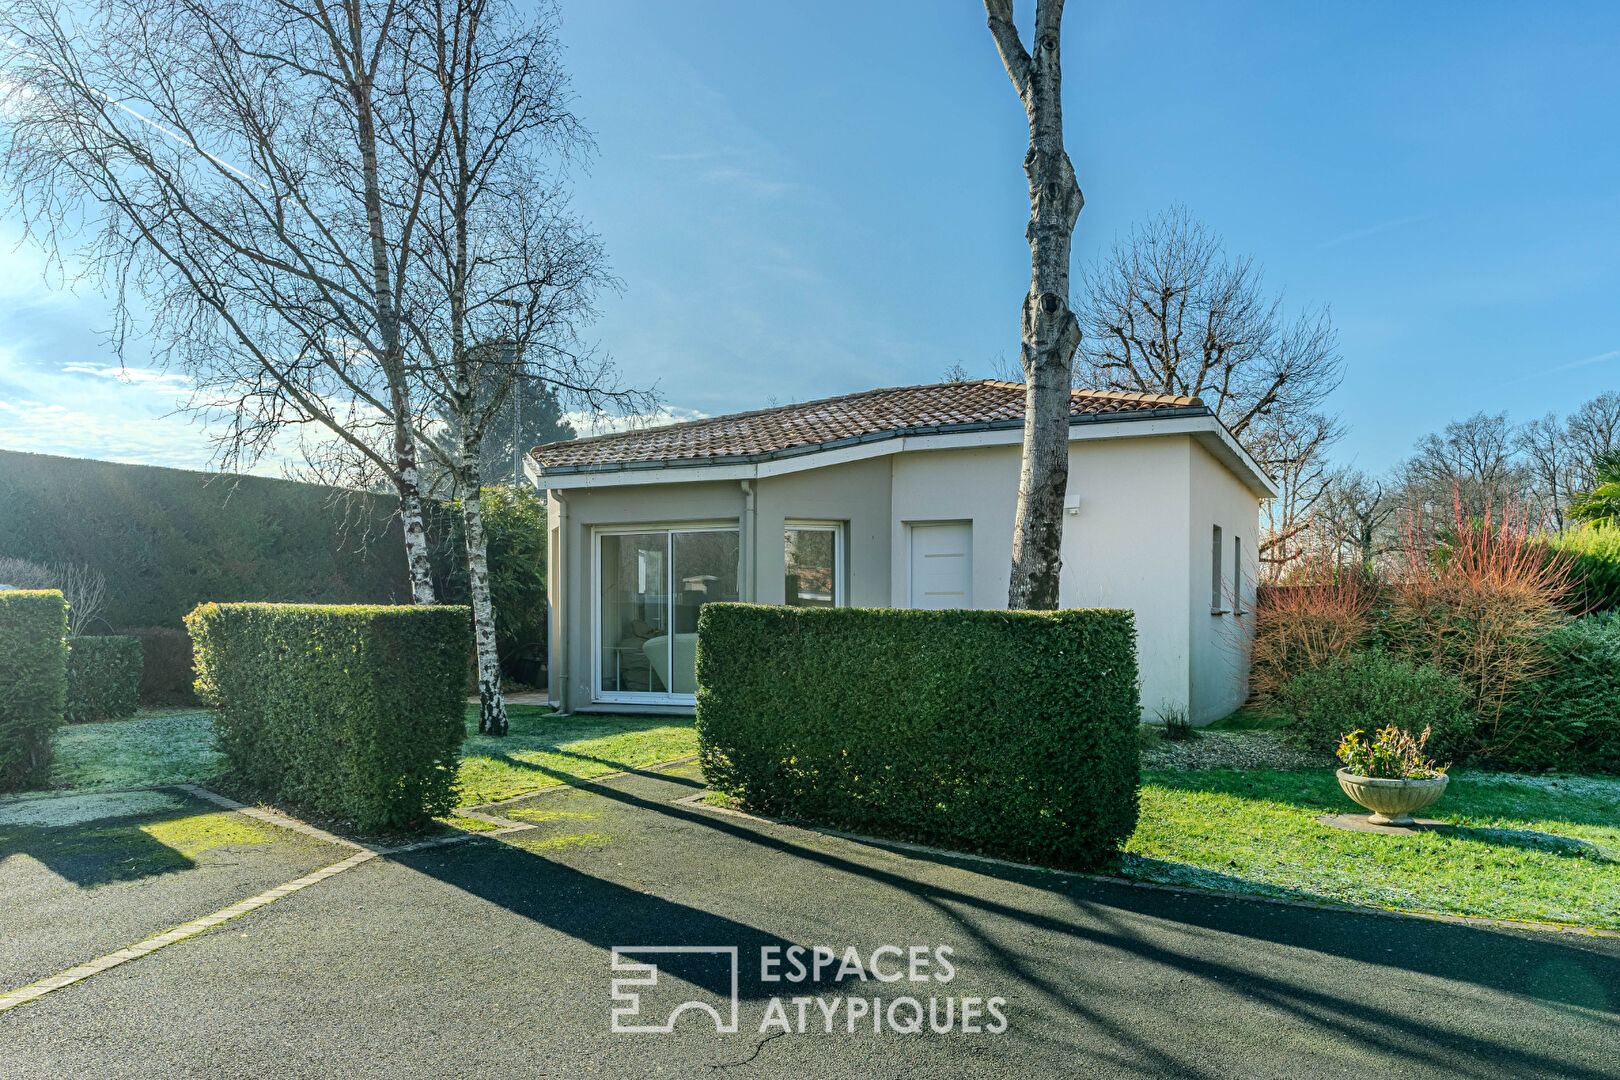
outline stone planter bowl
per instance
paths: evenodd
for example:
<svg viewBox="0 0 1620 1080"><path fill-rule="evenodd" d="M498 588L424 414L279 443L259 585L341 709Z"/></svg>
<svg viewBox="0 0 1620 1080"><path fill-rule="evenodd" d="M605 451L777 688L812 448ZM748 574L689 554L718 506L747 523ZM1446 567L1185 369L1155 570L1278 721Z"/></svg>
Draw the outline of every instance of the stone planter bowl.
<svg viewBox="0 0 1620 1080"><path fill-rule="evenodd" d="M1447 775L1429 779L1386 779L1358 776L1341 767L1336 773L1341 788L1355 802L1371 811L1369 823L1383 825L1413 825L1412 812L1429 806L1441 797L1450 781Z"/></svg>

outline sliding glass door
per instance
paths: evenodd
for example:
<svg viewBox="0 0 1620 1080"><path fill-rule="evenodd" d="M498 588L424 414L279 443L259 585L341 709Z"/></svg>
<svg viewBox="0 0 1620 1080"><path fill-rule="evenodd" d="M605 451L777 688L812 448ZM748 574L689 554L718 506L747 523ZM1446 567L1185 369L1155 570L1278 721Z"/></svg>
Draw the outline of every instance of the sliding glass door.
<svg viewBox="0 0 1620 1080"><path fill-rule="evenodd" d="M596 535L597 612L596 645L596 699L606 701L672 703L690 703L696 690L695 664L698 608L704 603L739 600L739 537L737 528L601 530Z"/></svg>

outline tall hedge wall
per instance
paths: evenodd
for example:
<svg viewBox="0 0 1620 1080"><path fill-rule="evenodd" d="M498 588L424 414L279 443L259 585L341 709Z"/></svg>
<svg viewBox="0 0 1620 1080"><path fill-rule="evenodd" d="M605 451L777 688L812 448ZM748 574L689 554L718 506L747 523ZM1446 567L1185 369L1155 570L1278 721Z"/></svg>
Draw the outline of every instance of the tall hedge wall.
<svg viewBox="0 0 1620 1080"><path fill-rule="evenodd" d="M199 605L186 619L194 644L198 692L219 710L215 729L231 775L249 787L295 804L354 821L361 828L417 826L453 807L458 750L464 734L465 682L471 644L469 609L458 606L419 607L248 604Z"/></svg>
<svg viewBox="0 0 1620 1080"><path fill-rule="evenodd" d="M143 642L138 636L77 636L69 639L68 690L64 711L68 722L85 722L127 718L139 708L143 668Z"/></svg>
<svg viewBox="0 0 1620 1080"><path fill-rule="evenodd" d="M1133 614L1125 611L998 612L822 609L708 603L699 615L697 720L702 765L709 783L758 810L826 824L1058 866L1093 867L1109 858L1134 829L1137 814L1139 702Z"/></svg>
<svg viewBox="0 0 1620 1080"><path fill-rule="evenodd" d="M60 590L30 591L0 590L0 791L9 791L44 785L48 781L52 757L52 733L62 724L67 678L67 606Z"/></svg>
<svg viewBox="0 0 1620 1080"><path fill-rule="evenodd" d="M45 563L83 563L99 569L108 580L108 621L114 628L164 626L180 629L185 613L203 601L267 601L386 602L410 599L398 523L390 521L398 502L387 495L355 495L344 507L331 506L332 489L264 477L231 476L4 451L0 455L0 554ZM362 555L354 551L360 528L376 538Z"/></svg>

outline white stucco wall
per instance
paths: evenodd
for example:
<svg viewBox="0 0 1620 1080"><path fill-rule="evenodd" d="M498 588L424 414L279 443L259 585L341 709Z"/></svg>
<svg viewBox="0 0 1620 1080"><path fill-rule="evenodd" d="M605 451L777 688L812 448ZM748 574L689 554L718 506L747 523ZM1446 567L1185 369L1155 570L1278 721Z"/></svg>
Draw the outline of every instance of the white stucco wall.
<svg viewBox="0 0 1620 1080"><path fill-rule="evenodd" d="M743 598L769 604L783 602L783 522L797 520L844 522L846 598L854 606L909 606L909 527L920 522L966 521L972 525L972 607L1005 608L1020 455L1017 444L906 451L755 479L751 537L743 485L734 481L682 482L679 469L656 475L658 482L572 488L552 503L552 697L558 699L560 671L568 670L568 707L590 707L592 678L592 529L597 525L736 523L744 535ZM1221 524L1229 574L1232 537L1243 539L1246 591L1252 598L1259 498L1189 434L1125 436L1116 429L1104 437L1072 440L1060 597L1064 607L1123 607L1136 612L1144 718L1185 710L1197 724L1217 719L1241 703L1246 691L1240 615L1210 613L1210 527ZM746 590L748 559L754 560L752 596Z"/></svg>
<svg viewBox="0 0 1620 1080"><path fill-rule="evenodd" d="M889 607L912 607L909 596L910 525L919 523L961 521L972 523L972 608L997 609L1006 607L1013 523L1017 500L1020 447L993 446L908 453L892 457L893 519L891 525L890 585Z"/></svg>
<svg viewBox="0 0 1620 1080"><path fill-rule="evenodd" d="M1064 607L1122 607L1135 611L1144 718L1151 719L1182 710L1197 723L1212 722L1241 704L1247 688L1237 616L1210 615L1210 527L1220 522L1228 551L1234 534L1242 537L1246 560L1253 558L1259 500L1189 435L1084 440L1071 441L1069 486L1066 499L1060 601ZM1016 445L907 453L893 458L892 605L908 606L909 554L907 527L916 522L961 520L973 522L973 607L984 609L1005 608L1020 457ZM1253 566L1246 574L1252 596Z"/></svg>
<svg viewBox="0 0 1620 1080"><path fill-rule="evenodd" d="M1168 711L1190 707L1188 587L1188 489L1192 440L1181 436L1071 443L1069 483L1065 516L1060 600L1064 607L1126 608L1136 612L1138 655L1144 719L1153 720Z"/></svg>
<svg viewBox="0 0 1620 1080"><path fill-rule="evenodd" d="M1242 704L1248 695L1247 640L1254 619L1248 605L1252 602L1257 571L1258 502L1234 476L1197 443L1190 443L1189 519L1190 523L1188 608L1191 614L1190 713L1193 723L1205 724L1223 717ZM1212 540L1214 525L1222 527L1220 614L1214 614ZM1234 538L1241 540L1242 574L1235 574Z"/></svg>
<svg viewBox="0 0 1620 1080"><path fill-rule="evenodd" d="M757 603L782 604L785 594L785 548L783 534L786 521L827 521L844 523L846 598L850 606L881 607L890 605L890 457L873 459L755 480L758 544Z"/></svg>

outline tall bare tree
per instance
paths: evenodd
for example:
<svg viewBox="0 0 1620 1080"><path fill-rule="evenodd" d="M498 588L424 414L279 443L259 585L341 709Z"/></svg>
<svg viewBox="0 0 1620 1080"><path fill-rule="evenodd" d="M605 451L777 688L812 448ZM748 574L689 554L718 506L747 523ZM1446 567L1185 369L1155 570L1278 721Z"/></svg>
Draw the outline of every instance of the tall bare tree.
<svg viewBox="0 0 1620 1080"><path fill-rule="evenodd" d="M450 423L440 438L424 439L452 480L461 510L478 655L482 733L506 734L482 508L482 444L522 378L534 378L593 409L609 404L632 409L649 404L645 396L618 388L609 365L581 347L576 329L593 315L597 291L612 284L600 243L570 212L564 179L550 164L589 149L586 134L569 108L569 89L548 7L522 16L508 0L419 0L402 17L410 62L421 65L436 93L401 105L401 113L418 121L399 125L402 132L440 129L447 148L428 173L429 196L417 233L419 277L413 289L418 320L411 364L422 396Z"/></svg>
<svg viewBox="0 0 1620 1080"><path fill-rule="evenodd" d="M1533 509L1542 520L1544 526L1561 534L1565 530L1567 505L1579 481L1567 429L1550 411L1544 416L1521 425L1514 432L1514 447L1523 460L1528 482L1526 490L1536 505Z"/></svg>
<svg viewBox="0 0 1620 1080"><path fill-rule="evenodd" d="M1329 474L1327 491L1315 519L1319 524L1314 528L1323 534L1340 555L1348 554L1368 572L1374 570L1380 558L1397 548L1399 539L1391 530L1401 503L1390 492L1387 482L1350 467L1340 467Z"/></svg>
<svg viewBox="0 0 1620 1080"><path fill-rule="evenodd" d="M1401 467L1401 482L1408 491L1407 498L1440 508L1439 518L1450 519L1454 501L1464 518L1500 517L1502 510L1511 507L1516 514L1524 515L1529 476L1525 462L1516 451L1514 431L1506 412L1495 414L1479 412L1462 420L1449 422L1441 433L1429 433L1417 442L1413 456Z"/></svg>
<svg viewBox="0 0 1620 1080"><path fill-rule="evenodd" d="M1249 429L1265 437L1251 442L1251 453L1277 485L1279 496L1261 503L1257 559L1263 580L1277 581L1311 549L1320 547L1322 538L1311 534L1318 510L1329 493L1331 485L1326 449L1342 436L1342 427L1336 419L1319 413L1270 417L1261 427Z"/></svg>
<svg viewBox="0 0 1620 1080"><path fill-rule="evenodd" d="M421 509L417 442L406 355L410 334L408 256L430 173L444 147L432 130L404 156L379 136L401 104L423 90L421 73L405 61L398 39L402 0L90 0L7 0L0 8L0 32L12 46L0 59L0 164L17 207L66 273L84 275L106 289L116 304L114 336L120 348L131 330L150 330L161 358L178 360L195 379L194 407L227 421L215 429L223 466L261 455L287 428L315 428L384 474L398 493L415 600L434 602Z"/></svg>
<svg viewBox="0 0 1620 1080"><path fill-rule="evenodd" d="M1308 309L1289 319L1279 296L1266 294L1261 271L1251 257L1229 255L1219 236L1178 205L1136 227L1087 272L1080 306L1086 334L1075 361L1074 380L1079 386L1200 397L1263 467L1278 480L1284 494L1267 509L1268 521L1259 556L1268 571L1279 571L1297 556L1312 509L1323 493L1327 450L1343 433L1336 419L1320 408L1342 378L1343 362L1328 309Z"/></svg>
<svg viewBox="0 0 1620 1080"><path fill-rule="evenodd" d="M1037 0L1032 48L1026 50L1013 20L1012 0L984 0L989 28L1007 73L1025 110L1030 144L1024 160L1032 215L1026 230L1032 261L1031 285L1021 311L1021 356L1026 395L1020 484L1014 530L1009 605L1011 609L1050 609L1058 607L1063 503L1067 489L1071 361L1081 339L1081 326L1069 306L1072 234L1084 201L1063 142L1060 42L1063 0Z"/></svg>
<svg viewBox="0 0 1620 1080"><path fill-rule="evenodd" d="M1620 392L1611 390L1601 393L1572 412L1566 420L1566 435L1578 486L1589 488L1595 484L1598 464L1606 455L1620 450Z"/></svg>

